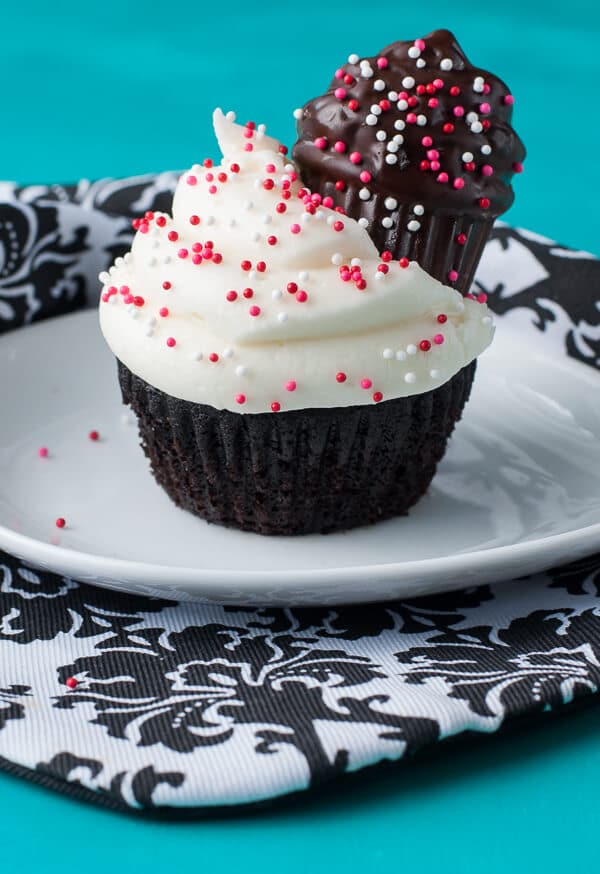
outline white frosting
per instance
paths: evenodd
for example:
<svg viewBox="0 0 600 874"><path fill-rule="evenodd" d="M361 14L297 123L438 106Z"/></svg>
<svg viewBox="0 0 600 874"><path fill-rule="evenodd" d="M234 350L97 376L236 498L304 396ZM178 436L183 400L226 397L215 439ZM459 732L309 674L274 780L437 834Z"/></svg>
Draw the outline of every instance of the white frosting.
<svg viewBox="0 0 600 874"><path fill-rule="evenodd" d="M395 261L384 265L365 229L356 222L324 206L317 206L312 215L298 193L302 187L277 141L260 131L242 127L216 110L213 123L224 160L218 167L195 166L180 178L173 202L173 218L158 213L141 223L130 252L110 269L103 291L100 313L102 330L112 351L129 369L155 387L178 398L244 413L266 412L279 403L281 410L361 404L420 393L441 385L486 348L494 335L487 307L434 280L414 262L404 269ZM366 288L359 290L355 282L340 279L340 264L352 265L357 258ZM193 263L194 244L212 241L217 258ZM287 290L290 282L307 295L303 302ZM126 286L139 305L118 290ZM419 347L424 339L432 345L426 352ZM269 190L262 183L269 178L275 184ZM252 262L251 270L242 269L242 261ZM226 298L231 290L238 294L233 302ZM243 296L247 288L253 289L251 300ZM198 215L200 223L192 224L189 217ZM262 261L267 267L262 273L256 266ZM286 212L278 212L277 205L284 203Z"/></svg>

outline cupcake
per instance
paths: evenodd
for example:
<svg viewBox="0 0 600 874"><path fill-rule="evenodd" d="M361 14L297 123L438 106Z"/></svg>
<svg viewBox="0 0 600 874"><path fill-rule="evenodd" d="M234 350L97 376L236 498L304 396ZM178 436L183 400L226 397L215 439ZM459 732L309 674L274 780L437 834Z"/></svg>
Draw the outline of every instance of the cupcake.
<svg viewBox="0 0 600 874"><path fill-rule="evenodd" d="M213 123L223 159L217 167L209 159L180 176L171 215L150 211L139 221L131 251L103 276L100 312L101 329L117 360L123 399L137 414L142 445L156 480L176 504L209 521L265 534L298 534L346 529L404 513L426 491L469 394L477 355L489 345L494 331L486 305L469 299L427 274L418 264L381 257L364 227L332 209L331 199L307 192L280 144L251 123L240 125L217 109Z"/></svg>
<svg viewBox="0 0 600 874"><path fill-rule="evenodd" d="M327 92L296 111L298 138L292 153L307 186L335 203L367 229L379 252L389 251L395 259L403 257L417 261L429 274L467 294L495 218L510 208L514 197L511 185L512 174L521 172L525 149L510 123L514 99L505 84L492 74L472 66L450 31L439 29L419 40L394 42L374 57L362 59L353 54L336 72Z"/></svg>

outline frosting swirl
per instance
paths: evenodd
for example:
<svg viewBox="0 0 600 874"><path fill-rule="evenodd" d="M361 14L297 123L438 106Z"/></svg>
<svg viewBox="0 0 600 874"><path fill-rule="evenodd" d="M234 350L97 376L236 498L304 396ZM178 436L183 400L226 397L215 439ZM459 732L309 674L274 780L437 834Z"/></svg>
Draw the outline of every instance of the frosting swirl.
<svg viewBox="0 0 600 874"><path fill-rule="evenodd" d="M244 413L365 404L425 392L445 382L487 347L494 331L486 304L467 299L429 276L414 262L401 264L379 256L365 229L304 188L278 142L250 124L243 127L217 109L213 126L224 158L218 167L208 160L181 175L174 198L172 216L150 212L140 220L131 251L100 277L103 284L100 309L101 328L112 351L130 370L160 390L178 398Z"/></svg>

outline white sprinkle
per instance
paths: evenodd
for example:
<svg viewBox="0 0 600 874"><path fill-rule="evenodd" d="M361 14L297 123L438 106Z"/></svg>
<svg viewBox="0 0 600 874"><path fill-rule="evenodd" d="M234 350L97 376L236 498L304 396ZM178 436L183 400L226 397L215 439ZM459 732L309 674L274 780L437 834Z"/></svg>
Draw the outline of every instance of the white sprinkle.
<svg viewBox="0 0 600 874"><path fill-rule="evenodd" d="M148 266L152 268L156 266L157 264L157 260L155 257L151 257L148 261Z"/></svg>
<svg viewBox="0 0 600 874"><path fill-rule="evenodd" d="M424 59L423 58L419 58L416 62L416 66L419 68L424 68L426 65L426 63Z"/></svg>
<svg viewBox="0 0 600 874"><path fill-rule="evenodd" d="M192 173L197 174L202 172L203 168L199 164L195 163L196 164L193 164L191 169ZM233 121L234 119L235 121L235 113L232 113L234 117Z"/></svg>
<svg viewBox="0 0 600 874"><path fill-rule="evenodd" d="M348 63L353 65L358 63L359 61L359 56L355 53L353 53L349 55L348 59Z"/></svg>
<svg viewBox="0 0 600 874"><path fill-rule="evenodd" d="M309 279L309 272L307 271L300 271L298 275L299 281L304 282L308 281Z"/></svg>
<svg viewBox="0 0 600 874"><path fill-rule="evenodd" d="M297 120L301 119L303 114L303 110L300 108L296 108L293 112L293 117Z"/></svg>
<svg viewBox="0 0 600 874"><path fill-rule="evenodd" d="M399 147L398 142L397 144L394 140L390 140L387 144L386 148L388 152L395 153L398 151Z"/></svg>
<svg viewBox="0 0 600 874"><path fill-rule="evenodd" d="M370 190L364 187L359 190L359 198L364 201L368 200L371 196L371 194Z"/></svg>
<svg viewBox="0 0 600 874"><path fill-rule="evenodd" d="M397 160L397 155L389 153L391 154L387 154L385 159L386 163L391 165L396 164L398 159Z"/></svg>
<svg viewBox="0 0 600 874"><path fill-rule="evenodd" d="M301 215L301 220L304 224L305 223L309 222L313 217L314 216L310 213L304 212Z"/></svg>
<svg viewBox="0 0 600 874"><path fill-rule="evenodd" d="M381 142L385 141L387 139L387 135L385 131L383 130L379 130L376 134L376 139Z"/></svg>
<svg viewBox="0 0 600 874"><path fill-rule="evenodd" d="M385 207L389 210L393 210L397 207L398 203L396 199L392 197L387 197L384 202Z"/></svg>
<svg viewBox="0 0 600 874"><path fill-rule="evenodd" d="M416 345L412 344L409 344L406 348L406 350L407 354L413 356L417 354L417 349Z"/></svg>
<svg viewBox="0 0 600 874"><path fill-rule="evenodd" d="M229 346L223 350L222 354L223 358L227 359L231 359L233 357L234 353L233 348L232 350Z"/></svg>
<svg viewBox="0 0 600 874"><path fill-rule="evenodd" d="M482 125L479 121L475 121L471 126L471 132L476 133L474 134L481 133L483 129Z"/></svg>
<svg viewBox="0 0 600 874"><path fill-rule="evenodd" d="M379 79L375 81L373 86L375 90L379 91L383 91L386 87L386 83L383 80Z"/></svg>
<svg viewBox="0 0 600 874"><path fill-rule="evenodd" d="M382 110L380 106L377 104L373 104L370 108L370 112L376 116L378 116L382 114Z"/></svg>
<svg viewBox="0 0 600 874"><path fill-rule="evenodd" d="M288 319L288 314L284 312L280 312L277 317L277 320L281 323L285 323Z"/></svg>
<svg viewBox="0 0 600 874"><path fill-rule="evenodd" d="M314 215L313 218L314 218L318 221L322 221L325 217L326 213L323 209L319 209Z"/></svg>
<svg viewBox="0 0 600 874"><path fill-rule="evenodd" d="M170 264L172 260L172 259L170 255L166 255L163 259L163 264Z"/></svg>
<svg viewBox="0 0 600 874"><path fill-rule="evenodd" d="M124 261L123 257L120 256L115 259L115 265L118 267L122 266L124 262Z"/></svg>
<svg viewBox="0 0 600 874"><path fill-rule="evenodd" d="M382 226L386 228L387 229L391 228L393 226L393 222L391 218L389 217L384 217L381 221Z"/></svg>
<svg viewBox="0 0 600 874"><path fill-rule="evenodd" d="M493 320L491 316L487 315L482 318L481 321L483 325L491 325Z"/></svg>
<svg viewBox="0 0 600 874"><path fill-rule="evenodd" d="M427 123L427 117L422 114L418 114L416 122L418 126L425 126Z"/></svg>
<svg viewBox="0 0 600 874"><path fill-rule="evenodd" d="M257 242L261 239L261 235L258 231L254 231L251 236L251 238L253 242Z"/></svg>
<svg viewBox="0 0 600 874"><path fill-rule="evenodd" d="M363 217L362 217L358 219L358 224L361 228L365 229L369 226L369 222L367 218Z"/></svg>
<svg viewBox="0 0 600 874"><path fill-rule="evenodd" d="M479 76L475 78L473 84L473 90L479 93L483 92L484 88L484 78Z"/></svg>
<svg viewBox="0 0 600 874"><path fill-rule="evenodd" d="M247 275L247 277L249 281L253 281L257 279L259 275L257 271L253 270L250 270Z"/></svg>
<svg viewBox="0 0 600 874"><path fill-rule="evenodd" d="M453 63L451 59L447 58L443 58L440 63L440 69L444 71L449 71L453 69Z"/></svg>
<svg viewBox="0 0 600 874"><path fill-rule="evenodd" d="M405 130L406 124L403 120L399 119L394 122L394 128L399 131Z"/></svg>
<svg viewBox="0 0 600 874"><path fill-rule="evenodd" d="M362 263L360 258L355 257L351 259L351 266L361 267Z"/></svg>
<svg viewBox="0 0 600 874"><path fill-rule="evenodd" d="M266 129L266 125L261 123L261 124L258 125L257 130L260 133L265 133Z"/></svg>
<svg viewBox="0 0 600 874"><path fill-rule="evenodd" d="M247 200L243 202L243 207L245 210L249 210L253 208L253 203L254 202Z"/></svg>
<svg viewBox="0 0 600 874"><path fill-rule="evenodd" d="M411 372L407 372L404 377L405 382L406 382L410 384L414 384L416 381L416 377L415 373Z"/></svg>
<svg viewBox="0 0 600 874"><path fill-rule="evenodd" d="M124 261L125 263L129 263L131 259L132 255L132 253L131 252L127 252L124 256Z"/></svg>
<svg viewBox="0 0 600 874"><path fill-rule="evenodd" d="M404 99L402 99L398 101L397 105L397 109L400 111L404 111L408 109L408 102Z"/></svg>
<svg viewBox="0 0 600 874"><path fill-rule="evenodd" d="M233 122L236 118L236 114L234 111L230 110L225 114L226 119Z"/></svg>
<svg viewBox="0 0 600 874"><path fill-rule="evenodd" d="M99 281L103 284L105 284L109 283L110 279L110 274L106 271L102 271L99 275L98 277Z"/></svg>
<svg viewBox="0 0 600 874"><path fill-rule="evenodd" d="M416 204L413 208L412 212L416 215L421 216L424 214L424 208L422 204Z"/></svg>
<svg viewBox="0 0 600 874"><path fill-rule="evenodd" d="M472 111L466 114L466 123L471 124L479 119L479 115L476 112Z"/></svg>
<svg viewBox="0 0 600 874"><path fill-rule="evenodd" d="M259 178L255 179L253 184L255 188L255 189L260 190L262 187L262 182Z"/></svg>
<svg viewBox="0 0 600 874"><path fill-rule="evenodd" d="M457 313L461 313L465 311L465 306L464 301L460 300L456 302L456 307Z"/></svg>
<svg viewBox="0 0 600 874"><path fill-rule="evenodd" d="M473 161L474 157L472 153L467 151L462 154L462 161L466 163L469 163Z"/></svg>
<svg viewBox="0 0 600 874"><path fill-rule="evenodd" d="M406 360L406 353L402 350L397 350L396 353L396 360L400 361L401 362Z"/></svg>
<svg viewBox="0 0 600 874"><path fill-rule="evenodd" d="M486 144L482 146L480 150L482 154L487 155L491 154L492 150L492 147L488 144Z"/></svg>
<svg viewBox="0 0 600 874"><path fill-rule="evenodd" d="M197 351L192 354L192 360L193 360L197 362L201 361L203 358L203 354L201 351Z"/></svg>
<svg viewBox="0 0 600 874"><path fill-rule="evenodd" d="M295 171L295 167L293 164L289 163L284 166L286 173L290 173L294 171ZM289 179L286 181L290 181Z"/></svg>
<svg viewBox="0 0 600 874"><path fill-rule="evenodd" d="M386 274L380 271L376 271L375 274L375 279L379 281L383 280L385 278Z"/></svg>
<svg viewBox="0 0 600 874"><path fill-rule="evenodd" d="M394 351L390 348L389 347L384 349L382 354L384 359L392 359L394 356Z"/></svg>
<svg viewBox="0 0 600 874"><path fill-rule="evenodd" d="M235 372L236 376L241 377L245 376L247 373L247 367L243 365L239 365L235 368Z"/></svg>
<svg viewBox="0 0 600 874"><path fill-rule="evenodd" d="M408 55L411 59L415 59L419 57L421 53L421 50L416 46L411 46L408 50Z"/></svg>
<svg viewBox="0 0 600 874"><path fill-rule="evenodd" d="M334 253L331 258L331 261L333 265L338 266L342 264L343 262L343 255L340 253Z"/></svg>
<svg viewBox="0 0 600 874"><path fill-rule="evenodd" d="M399 92L391 90L393 91L388 92L388 99L393 102L397 101L398 99L398 93Z"/></svg>
<svg viewBox="0 0 600 874"><path fill-rule="evenodd" d="M430 374L431 378L436 379L440 376L440 372L439 370L434 368L430 370Z"/></svg>
<svg viewBox="0 0 600 874"><path fill-rule="evenodd" d="M157 319L155 317L151 317L147 319L147 324L152 327L155 327L157 323Z"/></svg>
<svg viewBox="0 0 600 874"><path fill-rule="evenodd" d="M403 78L402 83L403 88L408 89L410 89L414 87L415 83L415 79L411 76L407 76Z"/></svg>
<svg viewBox="0 0 600 874"><path fill-rule="evenodd" d="M421 226L419 221L414 220L410 220L407 225L407 229L411 232L415 232L419 230Z"/></svg>
<svg viewBox="0 0 600 874"><path fill-rule="evenodd" d="M361 75L365 78L371 78L374 74L373 69L369 66L361 66Z"/></svg>
<svg viewBox="0 0 600 874"><path fill-rule="evenodd" d="M121 425L128 426L133 425L135 420L133 415L129 412L121 413L120 419Z"/></svg>
<svg viewBox="0 0 600 874"><path fill-rule="evenodd" d="M108 300L108 303L112 305L116 304L118 302L117 300L117 296L115 295L111 295Z"/></svg>
<svg viewBox="0 0 600 874"><path fill-rule="evenodd" d="M215 217L212 215L208 215L206 219L206 225L211 226L215 223Z"/></svg>
<svg viewBox="0 0 600 874"><path fill-rule="evenodd" d="M265 214L262 220L264 224L271 224L272 220L272 216L268 214Z"/></svg>
<svg viewBox="0 0 600 874"><path fill-rule="evenodd" d="M151 245L151 247L154 251L155 250L160 247L160 243L158 240L154 240Z"/></svg>
<svg viewBox="0 0 600 874"><path fill-rule="evenodd" d="M271 295L274 300L278 300L282 298L283 292L279 289L274 289L271 294Z"/></svg>
<svg viewBox="0 0 600 874"><path fill-rule="evenodd" d="M327 215L327 224L331 226L336 219L336 216L329 215L328 217Z"/></svg>
<svg viewBox="0 0 600 874"><path fill-rule="evenodd" d="M372 126L376 125L378 120L376 115L374 114L368 114L365 119L366 124L370 126Z"/></svg>
<svg viewBox="0 0 600 874"><path fill-rule="evenodd" d="M404 136L401 134L395 134L393 138L394 142L395 142L399 145L403 144L404 142Z"/></svg>
<svg viewBox="0 0 600 874"><path fill-rule="evenodd" d="M145 329L144 333L146 337L152 337L154 333L154 329L153 327L148 325Z"/></svg>

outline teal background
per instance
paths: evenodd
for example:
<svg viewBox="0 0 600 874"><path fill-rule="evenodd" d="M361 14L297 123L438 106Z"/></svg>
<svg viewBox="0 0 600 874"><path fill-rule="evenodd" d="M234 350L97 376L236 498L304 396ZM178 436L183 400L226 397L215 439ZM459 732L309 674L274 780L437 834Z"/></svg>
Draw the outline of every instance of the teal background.
<svg viewBox="0 0 600 874"><path fill-rule="evenodd" d="M292 109L325 88L335 67L351 52L368 55L397 38L413 38L441 25L453 28L473 61L503 76L516 96L515 123L529 150L525 173L517 179L517 203L508 220L598 253L600 174L597 168L600 133L597 93L600 16L593 0L508 0L483 4L430 0L425 4L303 1L296 4L175 2L56 3L2 4L0 70L3 86L0 177L25 182L69 181L83 176L118 175L188 166L215 150L208 117L215 105L235 109L241 119L267 123L270 132L291 144L293 137ZM0 870L42 872L265 871L310 872L417 871L421 874L568 871L572 874L598 870L600 709L594 708L506 735L437 749L383 774L358 776L343 786L291 804L279 802L270 811L184 824L144 822L88 807L0 774Z"/></svg>

